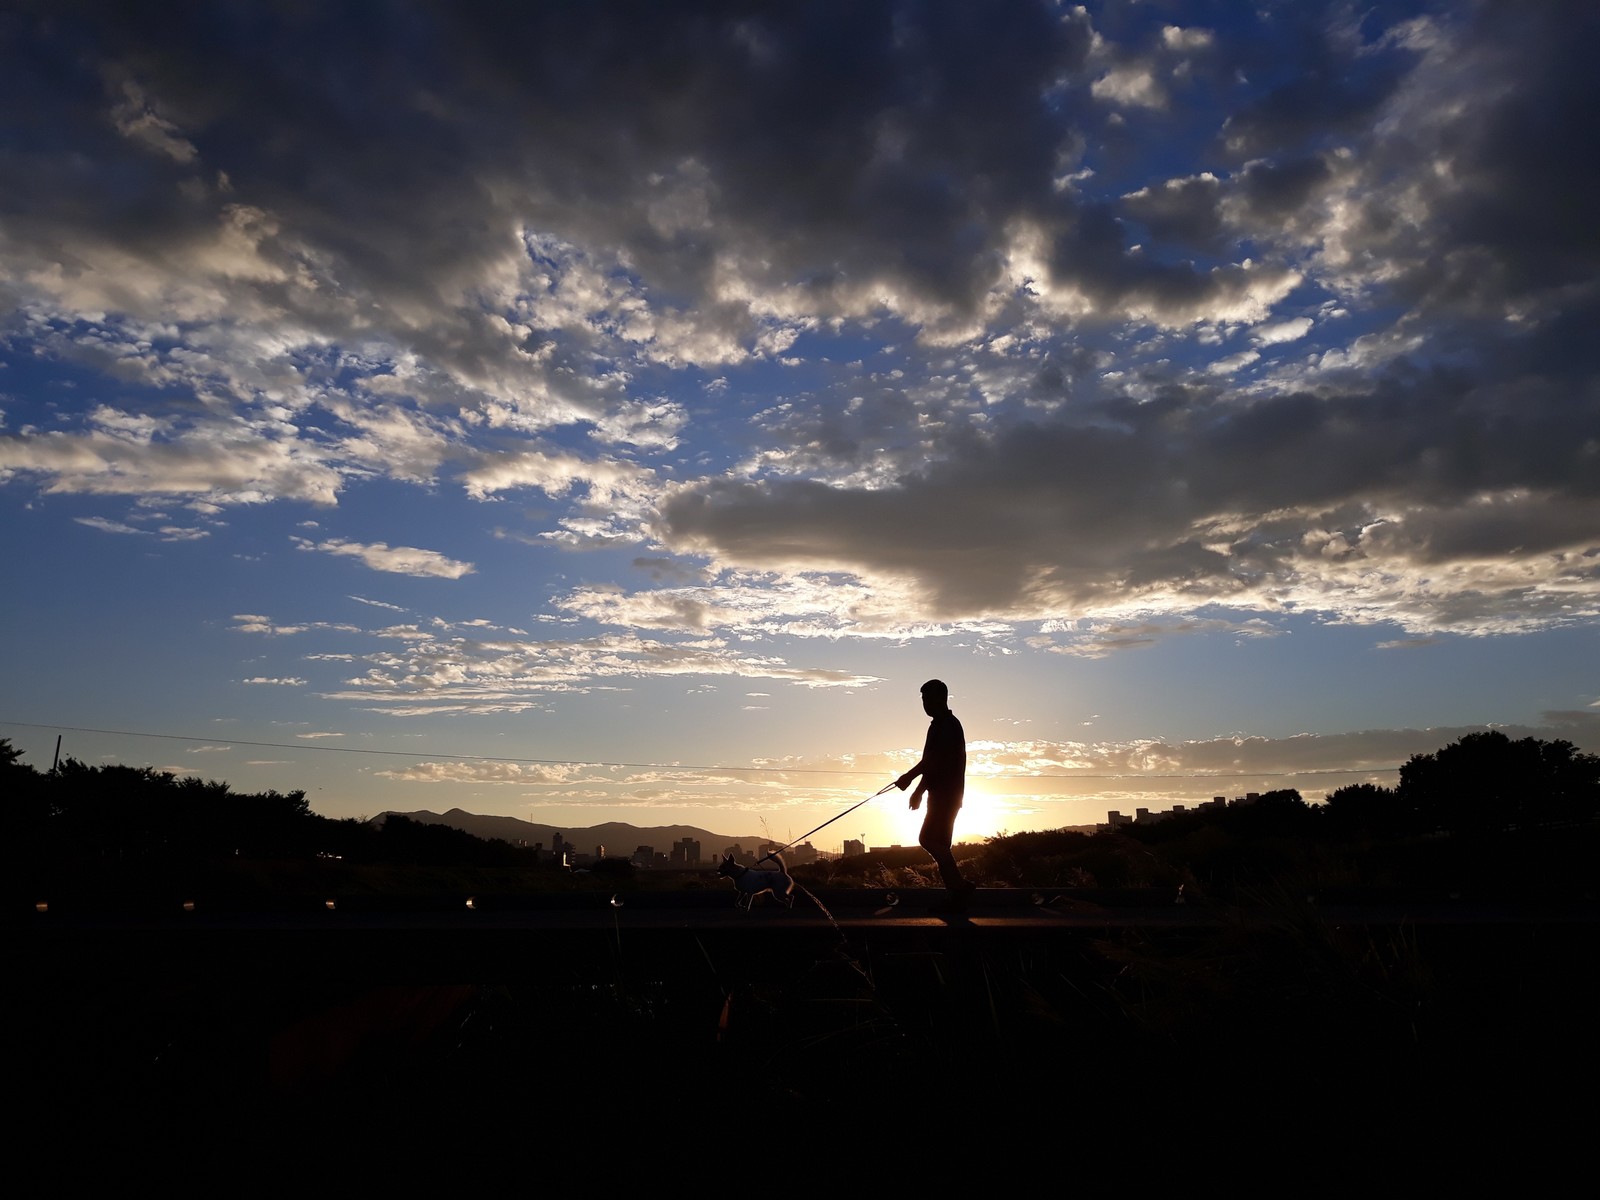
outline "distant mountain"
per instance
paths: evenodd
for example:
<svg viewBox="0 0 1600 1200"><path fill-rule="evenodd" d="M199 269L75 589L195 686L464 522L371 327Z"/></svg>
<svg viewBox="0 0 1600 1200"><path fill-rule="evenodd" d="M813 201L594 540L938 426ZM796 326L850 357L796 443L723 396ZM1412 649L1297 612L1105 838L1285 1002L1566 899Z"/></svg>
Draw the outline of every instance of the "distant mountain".
<svg viewBox="0 0 1600 1200"><path fill-rule="evenodd" d="M512 843L542 844L547 849L552 846L557 832L580 853L592 854L597 846L604 846L608 856L630 857L638 846L647 845L662 853L669 853L672 845L686 837L699 841L703 858L710 858L737 844L750 851L769 838L759 834L725 835L686 825L639 827L620 822L610 822L591 827L577 828L529 822L516 817L479 815L455 808L441 815L426 810L410 812L382 812L371 820L378 825L393 814L423 824L442 824L484 839L499 839Z"/></svg>

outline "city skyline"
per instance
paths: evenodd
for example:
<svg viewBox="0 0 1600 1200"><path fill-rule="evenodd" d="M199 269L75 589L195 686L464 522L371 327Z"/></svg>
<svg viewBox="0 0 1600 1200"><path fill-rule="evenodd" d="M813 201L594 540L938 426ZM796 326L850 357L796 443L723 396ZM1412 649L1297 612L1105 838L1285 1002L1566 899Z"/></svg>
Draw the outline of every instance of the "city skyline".
<svg viewBox="0 0 1600 1200"><path fill-rule="evenodd" d="M782 843L864 800L840 837L914 845L918 818L887 784L916 759L926 725L918 685L943 678L969 741L969 796L957 837L1099 823L1107 814L1294 787L1311 801L1346 783L1395 783L1400 764L1487 726L1600 751L1600 237L1590 216L1600 161L1583 132L1596 105L1600 14L1588 5L1172 3L513 6L410 3L370 8L15 6L0 22L0 514L5 642L0 731L39 770L61 753L290 792L332 817L454 808L580 829L609 821L753 831Z"/></svg>

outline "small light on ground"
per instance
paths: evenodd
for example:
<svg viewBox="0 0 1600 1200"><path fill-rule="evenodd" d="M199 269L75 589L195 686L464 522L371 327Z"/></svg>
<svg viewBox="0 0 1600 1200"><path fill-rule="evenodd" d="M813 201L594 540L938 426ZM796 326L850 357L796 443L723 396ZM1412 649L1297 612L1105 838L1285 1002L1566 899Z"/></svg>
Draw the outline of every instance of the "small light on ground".
<svg viewBox="0 0 1600 1200"><path fill-rule="evenodd" d="M39 913L44 913L48 912L49 906L48 902L40 901L35 903L35 911Z"/></svg>

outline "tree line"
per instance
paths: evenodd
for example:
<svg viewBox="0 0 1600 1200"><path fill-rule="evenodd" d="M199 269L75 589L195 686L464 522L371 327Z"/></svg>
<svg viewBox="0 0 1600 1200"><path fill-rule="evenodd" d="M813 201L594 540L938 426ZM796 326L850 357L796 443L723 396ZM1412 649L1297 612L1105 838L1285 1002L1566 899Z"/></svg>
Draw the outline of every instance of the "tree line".
<svg viewBox="0 0 1600 1200"><path fill-rule="evenodd" d="M185 777L147 767L116 765L91 766L69 757L46 773L27 765L8 739L0 739L0 791L8 798L0 808L5 844L13 860L38 864L67 859L150 865L220 859L279 860L322 858L374 863L516 867L536 865L535 851L498 839L483 839L445 825L429 824L390 814L381 824L354 818L334 819L312 812L304 791L238 792L224 782Z"/></svg>
<svg viewBox="0 0 1600 1200"><path fill-rule="evenodd" d="M287 860L323 857L354 862L528 868L538 864L535 850L393 815L381 824L314 814L303 791L239 793L225 783L124 765L90 766L69 757L47 773L33 769L7 739L0 739L0 818L12 861L38 864L66 858L151 864L225 858ZM1439 836L1482 837L1592 823L1600 817L1600 758L1562 740L1512 739L1497 730L1468 734L1434 753L1415 755L1401 767L1395 788L1365 783L1339 788L1318 804L1307 803L1295 789L1266 792L1254 804L1207 808L1125 828L1122 834L1146 845L1171 845L1205 827L1232 838L1351 843ZM1031 834L999 838L1009 853L1026 854Z"/></svg>

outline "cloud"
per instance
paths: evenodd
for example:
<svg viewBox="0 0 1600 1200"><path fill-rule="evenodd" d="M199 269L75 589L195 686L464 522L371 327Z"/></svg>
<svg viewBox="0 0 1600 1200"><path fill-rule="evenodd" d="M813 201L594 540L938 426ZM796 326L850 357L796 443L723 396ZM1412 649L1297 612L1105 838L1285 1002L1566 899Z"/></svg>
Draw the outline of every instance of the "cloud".
<svg viewBox="0 0 1600 1200"><path fill-rule="evenodd" d="M1391 387L1367 393L1257 398L1245 406L1208 402L1203 390L1172 391L1160 403L1107 403L1102 423L1051 422L951 440L943 458L884 487L839 487L806 480L710 480L676 489L664 499L656 534L679 552L707 554L722 564L794 574L821 570L852 571L868 595L906 597L902 619L1045 619L1063 612L1102 616L1145 609L1187 611L1209 604L1280 611L1289 606L1327 611L1351 620L1393 620L1413 630L1509 631L1593 616L1599 603L1593 531L1600 526L1600 498L1585 493L1590 452L1556 432L1569 424L1565 398L1518 389L1516 402L1492 388L1467 396L1443 379L1427 389ZM1457 437L1447 442L1416 435L1442 403L1452 407ZM1490 428L1499 430L1493 470L1477 451Z"/></svg>
<svg viewBox="0 0 1600 1200"><path fill-rule="evenodd" d="M267 677L253 677L240 681L248 685L266 685L300 687L305 686L307 681L303 678L297 677L285 677L281 678Z"/></svg>
<svg viewBox="0 0 1600 1200"><path fill-rule="evenodd" d="M1436 644L1441 640L1436 637L1415 637L1417 638L1394 639L1376 643L1375 648L1382 650L1391 649L1409 649Z"/></svg>
<svg viewBox="0 0 1600 1200"><path fill-rule="evenodd" d="M1232 634L1241 640L1278 636L1284 631L1261 617L1242 620L1214 617L1199 619L1176 619L1160 616L1152 616L1142 620L1082 620L1071 622L1047 620L1040 623L1038 633L1026 640L1034 649L1084 658L1102 658L1116 652L1150 646L1171 637L1192 634Z"/></svg>
<svg viewBox="0 0 1600 1200"><path fill-rule="evenodd" d="M148 535L149 531L136 528L120 522L98 517L79 517L73 519L83 525L106 532L123 534Z"/></svg>
<svg viewBox="0 0 1600 1200"><path fill-rule="evenodd" d="M1307 317L1300 317L1265 323L1254 328L1251 332L1251 337L1260 344L1271 345L1294 341L1304 337L1311 329L1313 325L1312 319Z"/></svg>
<svg viewBox="0 0 1600 1200"><path fill-rule="evenodd" d="M1258 361L1261 356L1256 350L1245 350L1218 360L1210 364L1207 369L1211 374L1224 375L1232 374Z"/></svg>
<svg viewBox="0 0 1600 1200"><path fill-rule="evenodd" d="M1003 21L972 6L618 10L427 5L375 29L338 5L240 23L100 8L72 22L21 15L0 97L16 133L0 149L9 190L0 253L4 344L82 391L8 397L0 482L54 496L169 498L201 514L284 501L329 508L378 479L508 507L536 491L551 514L518 540L682 564L704 574L640 590L563 584L561 611L629 630L896 636L1080 616L1135 636L1145 620L1230 609L1242 621L1299 609L1413 632L1509 633L1595 619L1600 404L1591 334L1600 315L1600 234L1582 198L1600 191L1600 163L1571 132L1600 102L1593 6L1472 4L1416 15L1311 4L1249 12L1215 29L1044 4L1008 5ZM431 551L333 538L296 544L400 574L458 579L476 567ZM139 516L76 517L105 532L138 532ZM608 82L574 102L573 73ZM170 520L159 537L205 536Z"/></svg>
<svg viewBox="0 0 1600 1200"><path fill-rule="evenodd" d="M1113 68L1091 85L1091 95L1121 105L1158 109L1166 107L1167 97L1149 64L1129 63Z"/></svg>
<svg viewBox="0 0 1600 1200"><path fill-rule="evenodd" d="M536 488L551 496L562 496L577 488L587 488L591 503L604 504L637 496L650 479L649 472L625 462L587 459L568 453L525 450L480 456L477 465L462 474L467 493L476 498L484 498L498 492L527 487Z"/></svg>
<svg viewBox="0 0 1600 1200"><path fill-rule="evenodd" d="M1215 34L1211 30L1199 27L1184 28L1173 25L1167 25L1162 30L1162 41L1167 48L1177 51L1197 51L1212 46L1215 42Z"/></svg>
<svg viewBox="0 0 1600 1200"><path fill-rule="evenodd" d="M435 551L410 547L391 547L384 543L364 544L338 538L316 543L307 539L291 536L291 541L301 550L355 558L373 570L425 578L458 579L476 570L472 564L450 559Z"/></svg>
<svg viewBox="0 0 1600 1200"><path fill-rule="evenodd" d="M982 637L1007 632L1004 626L976 621L934 622L915 614L917 597L906 589L889 586L870 587L860 582L812 572L774 573L736 571L723 573L711 583L629 592L618 586L580 588L552 599L559 609L602 624L636 629L730 631L745 635L811 638L861 637L900 640L942 636L960 631Z"/></svg>
<svg viewBox="0 0 1600 1200"><path fill-rule="evenodd" d="M257 614L236 614L231 618L235 623L232 628L236 632L263 634L271 636L289 636L309 631L359 632L359 627L350 624L326 622L310 622L288 625L277 624L269 617Z"/></svg>
<svg viewBox="0 0 1600 1200"><path fill-rule="evenodd" d="M1141 188L1122 197L1124 211L1145 226L1157 239L1178 241L1196 247L1221 249L1226 231L1219 203L1225 186L1219 176L1206 172L1193 177L1167 180L1158 186Z"/></svg>
<svg viewBox="0 0 1600 1200"><path fill-rule="evenodd" d="M687 423L689 417L681 405L669 401L627 402L597 421L592 434L597 440L668 450L674 449L679 443L678 435Z"/></svg>
<svg viewBox="0 0 1600 1200"><path fill-rule="evenodd" d="M1399 777L1395 770L1414 755L1432 753L1484 726L1363 730L1331 734L1302 734L1277 738L1231 735L1181 741L1136 739L1114 742L1063 742L1031 740L969 743L969 779L990 791L1021 789L1035 793L1086 791L1097 794L1119 776L1127 786L1138 786L1140 778L1157 791L1172 792L1176 781L1197 798L1210 798L1208 787L1238 786L1247 781L1257 784L1251 791L1282 786L1331 791L1347 784L1369 780L1393 786ZM1495 727L1511 737L1563 738L1581 745L1600 745L1600 719L1591 714L1546 713L1546 724Z"/></svg>
<svg viewBox="0 0 1600 1200"><path fill-rule="evenodd" d="M190 496L220 505L259 502L266 499L295 499L323 505L333 504L341 482L337 473L320 460L317 450L263 429L247 430L233 423L201 421L161 442L126 437L107 428L102 414L97 427L81 433L54 432L0 437L0 479L15 474L35 474L47 477L46 492L142 496Z"/></svg>
<svg viewBox="0 0 1600 1200"><path fill-rule="evenodd" d="M406 768L374 772L377 777L401 782L490 784L499 785L534 785L563 784L593 773L579 764L566 765L525 764L502 762L422 762Z"/></svg>
<svg viewBox="0 0 1600 1200"><path fill-rule="evenodd" d="M453 713L521 712L542 707L552 696L631 686L635 680L668 676L721 677L790 683L805 688L861 688L877 681L874 676L831 667L794 665L775 655L734 650L714 639L669 640L626 634L564 640L433 638L420 631L409 631L399 648L357 658L368 669L321 696L401 716Z"/></svg>

